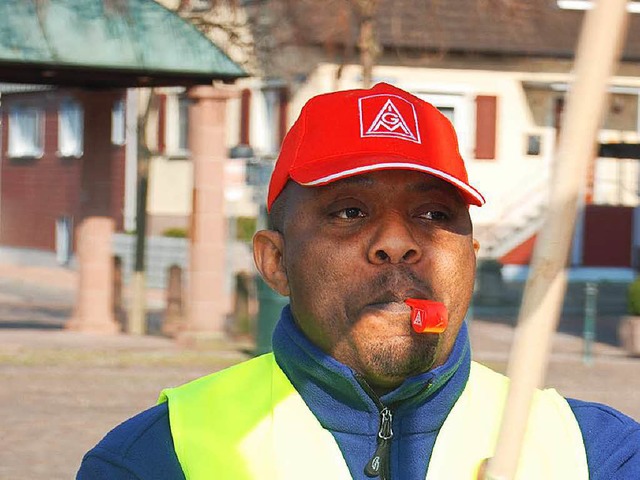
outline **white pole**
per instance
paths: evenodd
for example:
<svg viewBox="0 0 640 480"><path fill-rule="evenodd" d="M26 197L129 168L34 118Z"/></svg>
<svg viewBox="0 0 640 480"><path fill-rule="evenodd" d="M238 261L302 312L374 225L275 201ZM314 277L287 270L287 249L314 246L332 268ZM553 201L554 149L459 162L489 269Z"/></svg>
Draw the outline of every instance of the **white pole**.
<svg viewBox="0 0 640 480"><path fill-rule="evenodd" d="M596 139L605 105L607 83L617 61L626 29L626 0L601 0L586 14L578 45L575 66L575 79L569 94L557 152L555 178L552 188L547 218L535 246L530 275L526 287L511 354L508 371L511 382L495 455L489 462L485 480L512 480L515 476L534 390L543 384L552 334L556 328L566 287L566 267L579 199L586 177L588 165L595 155Z"/></svg>

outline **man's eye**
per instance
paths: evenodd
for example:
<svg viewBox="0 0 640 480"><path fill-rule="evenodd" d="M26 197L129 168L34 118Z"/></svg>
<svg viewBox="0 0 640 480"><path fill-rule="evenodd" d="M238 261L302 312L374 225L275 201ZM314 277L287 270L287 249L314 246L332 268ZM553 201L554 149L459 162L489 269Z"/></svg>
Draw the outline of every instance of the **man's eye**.
<svg viewBox="0 0 640 480"><path fill-rule="evenodd" d="M363 211L359 208L353 207L346 208L336 212L336 217L343 219L351 219L363 217L365 216Z"/></svg>
<svg viewBox="0 0 640 480"><path fill-rule="evenodd" d="M431 211L428 211L421 215L424 218L428 220L443 221L448 219L449 215L447 213L440 211L435 210Z"/></svg>

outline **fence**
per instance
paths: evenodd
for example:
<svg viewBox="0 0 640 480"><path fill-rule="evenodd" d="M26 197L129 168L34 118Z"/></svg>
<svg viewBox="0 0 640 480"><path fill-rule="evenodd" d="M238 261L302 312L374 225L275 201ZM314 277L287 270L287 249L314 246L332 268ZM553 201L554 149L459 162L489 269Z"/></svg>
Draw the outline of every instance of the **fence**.
<svg viewBox="0 0 640 480"><path fill-rule="evenodd" d="M146 280L148 288L165 288L167 281L168 269L173 265L179 265L185 272L188 268L189 250L189 239L151 236L146 238L146 251L145 260ZM134 266L135 244L135 236L126 234L113 234L113 254L121 259L124 284L128 283Z"/></svg>

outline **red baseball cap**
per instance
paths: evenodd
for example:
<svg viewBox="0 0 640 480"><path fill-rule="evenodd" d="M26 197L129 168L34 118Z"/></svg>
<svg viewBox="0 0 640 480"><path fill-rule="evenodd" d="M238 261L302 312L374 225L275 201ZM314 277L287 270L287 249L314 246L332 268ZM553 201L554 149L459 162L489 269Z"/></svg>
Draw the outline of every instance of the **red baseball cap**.
<svg viewBox="0 0 640 480"><path fill-rule="evenodd" d="M290 179L304 186L321 186L340 179L372 171L388 169L403 169L420 171L435 176L455 186L469 204L480 206L485 203L484 197L468 183L468 175L458 148L457 136L449 120L432 105L400 89L385 83L380 83L369 89L347 90L316 96L305 104L299 117L285 137L270 180L267 204L268 211Z"/></svg>

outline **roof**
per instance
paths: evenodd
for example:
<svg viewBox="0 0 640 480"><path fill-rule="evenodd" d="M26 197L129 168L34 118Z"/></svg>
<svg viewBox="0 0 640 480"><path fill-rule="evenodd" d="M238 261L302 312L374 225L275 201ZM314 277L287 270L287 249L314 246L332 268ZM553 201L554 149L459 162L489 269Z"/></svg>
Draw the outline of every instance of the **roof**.
<svg viewBox="0 0 640 480"><path fill-rule="evenodd" d="M380 0L380 5L376 13L377 33L380 44L387 49L397 49L506 55L518 55L565 58L573 57L582 21L585 11L560 9L556 0L530 0L523 2L487 0ZM353 16L347 21L342 21L336 11L319 2L296 1L290 13L296 25L300 26L297 33L307 42L313 44L356 42ZM632 13L623 59L636 61L640 60L640 15ZM338 0L327 0L334 3Z"/></svg>
<svg viewBox="0 0 640 480"><path fill-rule="evenodd" d="M57 83L99 86L124 86L209 83L214 79L231 80L246 75L242 69L191 24L152 0L1 0L0 5L0 80L39 83Z"/></svg>

